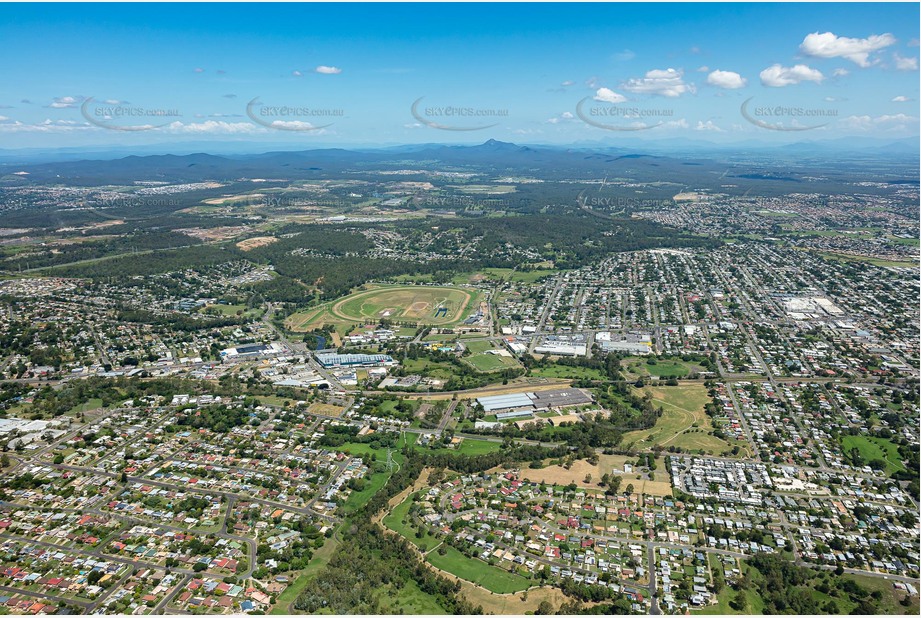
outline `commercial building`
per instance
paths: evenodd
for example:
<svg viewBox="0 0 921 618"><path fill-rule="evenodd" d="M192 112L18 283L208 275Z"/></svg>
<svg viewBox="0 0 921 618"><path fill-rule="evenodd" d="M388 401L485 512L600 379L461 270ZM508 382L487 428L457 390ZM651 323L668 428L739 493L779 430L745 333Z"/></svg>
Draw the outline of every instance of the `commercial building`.
<svg viewBox="0 0 921 618"><path fill-rule="evenodd" d="M318 362L326 368L338 367L373 366L390 365L394 363L392 356L381 354L316 354L315 357Z"/></svg>
<svg viewBox="0 0 921 618"><path fill-rule="evenodd" d="M499 414L510 413L515 413L504 418L516 418L523 415L551 409L593 403L593 399L590 393L582 389L569 388L533 392L512 393L504 395L481 397L476 399L486 413L496 413L498 419L502 420ZM521 412L525 414L517 414Z"/></svg>
<svg viewBox="0 0 921 618"><path fill-rule="evenodd" d="M277 342L269 344L249 344L228 348L220 352L221 359L230 361L239 360L245 360L265 356L271 356L283 353L285 349L283 345Z"/></svg>

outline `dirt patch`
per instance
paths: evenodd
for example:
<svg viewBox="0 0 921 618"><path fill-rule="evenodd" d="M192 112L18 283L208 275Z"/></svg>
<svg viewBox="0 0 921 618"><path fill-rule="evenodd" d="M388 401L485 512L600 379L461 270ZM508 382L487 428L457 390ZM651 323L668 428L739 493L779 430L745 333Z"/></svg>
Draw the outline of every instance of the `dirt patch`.
<svg viewBox="0 0 921 618"><path fill-rule="evenodd" d="M639 474L624 474L624 463L633 463L636 459L617 455L599 455L599 463L594 465L585 460L577 460L568 470L564 466L554 465L539 469L525 468L521 470L520 477L536 482L559 485L568 485L573 482L579 487L587 489L602 489L598 484L603 474L617 474L621 479L621 488L622 492L631 483L634 487L634 493L658 496L672 496L672 487L667 473L660 466L655 473L655 480L638 479ZM587 484L585 480L587 475L591 475L591 481Z"/></svg>
<svg viewBox="0 0 921 618"><path fill-rule="evenodd" d="M334 417L340 417L344 410L343 407L324 403L314 402L308 409L308 414L316 414Z"/></svg>
<svg viewBox="0 0 921 618"><path fill-rule="evenodd" d="M405 317L417 318L421 318L425 313L428 309L430 305L428 302L423 302L421 301L412 303L409 308L405 312Z"/></svg>
<svg viewBox="0 0 921 618"><path fill-rule="evenodd" d="M243 251L247 251L271 244L279 240L273 236L260 236L246 239L235 244L236 246Z"/></svg>

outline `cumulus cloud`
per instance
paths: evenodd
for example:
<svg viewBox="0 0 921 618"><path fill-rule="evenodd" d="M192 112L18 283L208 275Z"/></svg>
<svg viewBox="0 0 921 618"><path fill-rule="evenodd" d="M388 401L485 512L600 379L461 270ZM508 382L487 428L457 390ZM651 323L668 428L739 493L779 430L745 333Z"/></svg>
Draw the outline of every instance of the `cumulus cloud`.
<svg viewBox="0 0 921 618"><path fill-rule="evenodd" d="M710 68L706 65L704 65L699 67L696 71L702 73L706 73L710 71Z"/></svg>
<svg viewBox="0 0 921 618"><path fill-rule="evenodd" d="M915 71L919 69L918 57L903 57L896 53L893 56L897 70Z"/></svg>
<svg viewBox="0 0 921 618"><path fill-rule="evenodd" d="M598 89L594 97L595 100L614 104L625 102L627 98L620 94L615 92L608 88L603 87Z"/></svg>
<svg viewBox="0 0 921 618"><path fill-rule="evenodd" d="M784 67L779 64L774 64L761 72L759 76L763 85L770 87L782 87L797 84L806 81L810 81L820 83L824 80L824 76L820 71L801 64L793 67Z"/></svg>
<svg viewBox="0 0 921 618"><path fill-rule="evenodd" d="M895 97L890 101L895 102L907 102L912 100L904 95L900 95Z"/></svg>
<svg viewBox="0 0 921 618"><path fill-rule="evenodd" d="M340 74L342 71L342 69L334 66L329 66L321 65L316 67L315 72L322 74Z"/></svg>
<svg viewBox="0 0 921 618"><path fill-rule="evenodd" d="M900 113L901 114L885 115L874 117L868 115L856 116L850 116L844 119L842 123L846 128L850 129L866 131L880 130L897 131L908 128L911 126L917 128L917 118Z"/></svg>
<svg viewBox="0 0 921 618"><path fill-rule="evenodd" d="M101 130L86 123L80 123L73 121L47 119L41 122L29 124L18 121L8 122L0 122L0 132L9 133L71 133L76 131Z"/></svg>
<svg viewBox="0 0 921 618"><path fill-rule="evenodd" d="M689 125L686 119L682 118L680 119L671 121L667 121L660 124L659 127L666 129L688 129Z"/></svg>
<svg viewBox="0 0 921 618"><path fill-rule="evenodd" d="M694 130L700 131L723 132L725 131L715 124L711 119L705 122L699 120Z"/></svg>
<svg viewBox="0 0 921 618"><path fill-rule="evenodd" d="M546 122L550 124L557 124L565 121L574 119L574 115L570 112L566 111L568 112L564 112L558 116L550 117Z"/></svg>
<svg viewBox="0 0 921 618"><path fill-rule="evenodd" d="M896 40L891 34L873 35L863 39L840 37L830 32L820 33L816 32L806 36L799 49L808 56L824 58L832 58L841 57L849 60L861 67L867 67L874 63L869 60L869 54L894 44Z"/></svg>
<svg viewBox="0 0 921 618"><path fill-rule="evenodd" d="M730 71L715 70L707 76L707 83L713 86L726 89L736 89L744 87L748 81L738 73Z"/></svg>
<svg viewBox="0 0 921 618"><path fill-rule="evenodd" d="M165 129L175 133L206 134L239 134L260 133L266 130L251 123L245 122L232 123L223 121L211 120L206 121L195 123L185 123L177 121L169 124Z"/></svg>
<svg viewBox="0 0 921 618"><path fill-rule="evenodd" d="M846 69L842 68L838 68L833 71L832 75L835 77L843 77L849 75L849 71Z"/></svg>
<svg viewBox="0 0 921 618"><path fill-rule="evenodd" d="M693 86L684 82L683 77L683 71L669 68L662 70L658 69L650 70L641 78L632 78L623 84L624 90L635 93L659 95L669 97L678 97L686 93L694 93Z"/></svg>
<svg viewBox="0 0 921 618"><path fill-rule="evenodd" d="M65 96L63 97L57 97L53 98L52 103L48 105L48 107L57 109L66 108L75 108L86 99L82 96Z"/></svg>

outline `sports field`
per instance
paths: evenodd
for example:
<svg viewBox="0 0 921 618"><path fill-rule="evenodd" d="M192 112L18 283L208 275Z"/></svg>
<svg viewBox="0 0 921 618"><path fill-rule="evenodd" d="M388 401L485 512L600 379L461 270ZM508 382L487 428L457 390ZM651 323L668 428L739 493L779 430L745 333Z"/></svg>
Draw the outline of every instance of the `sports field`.
<svg viewBox="0 0 921 618"><path fill-rule="evenodd" d="M357 324L378 323L382 320L439 326L449 326L459 323L476 311L480 298L479 293L474 290L450 287L414 286L376 286L356 292L338 300L306 311L293 314L287 319L287 327L295 331L305 331L328 324L347 328Z"/></svg>

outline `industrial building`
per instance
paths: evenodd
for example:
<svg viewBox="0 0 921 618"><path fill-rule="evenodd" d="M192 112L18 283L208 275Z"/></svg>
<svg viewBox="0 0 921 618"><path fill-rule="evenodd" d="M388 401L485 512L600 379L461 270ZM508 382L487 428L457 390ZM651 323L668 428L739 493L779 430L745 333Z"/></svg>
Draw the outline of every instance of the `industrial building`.
<svg viewBox="0 0 921 618"><path fill-rule="evenodd" d="M595 341L602 351L608 353L624 353L634 355L648 355L652 353L652 343L651 336L647 334L627 333L622 334L607 332L600 332L596 334Z"/></svg>
<svg viewBox="0 0 921 618"><path fill-rule="evenodd" d="M232 361L235 360L246 360L259 357L271 356L283 353L285 349L281 343L274 342L270 344L265 344L259 343L242 345L226 349L220 352L222 360Z"/></svg>
<svg viewBox="0 0 921 618"><path fill-rule="evenodd" d="M392 365L394 362L391 356L382 354L341 354L329 353L327 354L316 354L315 358L324 368L339 367L371 366Z"/></svg>
<svg viewBox="0 0 921 618"><path fill-rule="evenodd" d="M504 395L481 397L476 400L487 414L495 412L498 420L517 418L540 411L571 406L591 404L594 400L589 392L582 389L572 388L565 388L552 390L533 392L512 393Z"/></svg>

